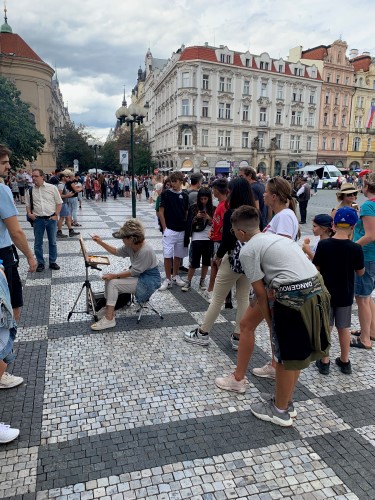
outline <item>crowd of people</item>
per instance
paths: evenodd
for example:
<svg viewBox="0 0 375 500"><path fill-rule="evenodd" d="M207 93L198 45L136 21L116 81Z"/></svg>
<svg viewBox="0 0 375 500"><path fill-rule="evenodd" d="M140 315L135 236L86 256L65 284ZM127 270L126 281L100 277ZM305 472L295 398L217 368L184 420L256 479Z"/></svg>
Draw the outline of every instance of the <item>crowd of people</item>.
<svg viewBox="0 0 375 500"><path fill-rule="evenodd" d="M375 173L368 173L362 180L362 191L368 199L360 209L356 204L357 185L353 182L342 183L337 195L338 203L329 214L318 214L313 221L313 233L320 241L312 247L307 238L300 246L300 224L306 223L306 212L311 186L308 177L289 178L260 176L252 167L243 167L235 177L205 179L201 173L193 173L188 182L181 172L172 172L168 177L146 176L135 179L136 196L144 196L155 207L155 216L162 235L165 279L161 282L155 251L147 241L142 221L130 219L112 236L123 241L120 248L107 244L98 234L91 238L112 255L130 258L131 265L118 274L104 273L105 305L98 321L91 325L92 330L104 330L116 326L115 306L121 293L138 294L143 302L157 287L161 293L177 285L183 293L191 293L193 277L199 268L199 288L210 294L210 302L201 324L183 334L185 342L204 348L210 346L210 333L224 303L232 305L232 293L236 298L236 321L230 340L231 347L237 351L237 367L231 375L216 378L215 383L220 389L244 393L248 383L246 376L247 368L254 349L256 329L264 319L270 330L271 362L253 369L254 376L275 379L275 394L263 394L250 408L256 417L281 426L291 426L297 413L293 401L293 392L301 370L314 361L321 374L328 375L331 369L329 355L332 327L337 326L341 354L334 362L344 375L351 375L350 348L369 350L375 337L375 306L371 296L375 286ZM9 176L9 150L0 144L0 175L9 186L0 183L0 389L8 389L21 384L24 379L7 373L7 365L14 360L13 344L23 303L17 249L27 257L30 272L44 271L43 236L46 231L49 244L49 268L58 270L56 238L77 237L78 211L84 199L105 202L109 196L130 197L131 180L126 176L88 174L83 177L67 169L55 172L48 179L40 169ZM16 203L26 203L27 216L34 229L34 257L18 221ZM19 430L0 423L0 443L6 443L18 437ZM351 309L355 296L358 306L360 330L351 331ZM186 279L180 277L184 257L189 259ZM68 235L63 234L64 222L68 228Z"/></svg>

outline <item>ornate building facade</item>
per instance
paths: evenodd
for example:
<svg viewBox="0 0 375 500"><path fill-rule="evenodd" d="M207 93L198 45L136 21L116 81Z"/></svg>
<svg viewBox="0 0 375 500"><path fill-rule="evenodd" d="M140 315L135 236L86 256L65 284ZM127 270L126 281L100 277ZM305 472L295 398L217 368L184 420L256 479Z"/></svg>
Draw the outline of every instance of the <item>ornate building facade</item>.
<svg viewBox="0 0 375 500"><path fill-rule="evenodd" d="M317 155L317 163L333 164L340 168L348 168L348 146L352 100L354 92L354 67L346 55L347 43L341 40L337 40L328 46L322 45L304 51L300 46L289 51L289 61L300 61L306 64L311 64L318 68L323 80L320 104L319 125L319 139Z"/></svg>
<svg viewBox="0 0 375 500"><path fill-rule="evenodd" d="M375 61L367 51L359 56L357 50L353 49L350 54L352 63L355 69L355 91L352 101L352 109L348 145L348 160L349 168L353 169L358 168L369 168L375 170Z"/></svg>
<svg viewBox="0 0 375 500"><path fill-rule="evenodd" d="M61 127L70 120L68 111L63 102L57 79L53 80L54 70L40 58L18 34L14 34L6 19L0 30L0 74L13 83L21 93L21 99L28 104L37 128L44 136L46 140L43 152L36 158L32 166L40 168L47 172L53 171L56 165L55 140Z"/></svg>
<svg viewBox="0 0 375 500"><path fill-rule="evenodd" d="M317 66L271 58L266 52L256 56L250 52L240 53L223 46L213 48L207 44L203 46L182 47L168 60L153 59L150 49L146 54L144 71L139 71L137 85L133 92L133 100L146 106L148 113L145 123L153 154L161 170L202 171L207 174L228 173L240 165L251 165L259 171L269 174L284 174L308 163L316 163L318 143L318 124L320 108L322 80Z"/></svg>

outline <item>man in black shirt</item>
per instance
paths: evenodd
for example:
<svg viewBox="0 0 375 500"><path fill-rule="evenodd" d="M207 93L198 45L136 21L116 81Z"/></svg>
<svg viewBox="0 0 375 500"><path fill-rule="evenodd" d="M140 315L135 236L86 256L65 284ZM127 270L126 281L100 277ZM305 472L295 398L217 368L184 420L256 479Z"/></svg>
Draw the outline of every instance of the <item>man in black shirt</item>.
<svg viewBox="0 0 375 500"><path fill-rule="evenodd" d="M255 207L259 210L260 216L260 230L262 231L267 226L268 220L268 209L264 203L264 199L265 185L258 181L256 171L251 167L243 167L239 169L239 176L245 178L249 183L253 192L255 200Z"/></svg>
<svg viewBox="0 0 375 500"><path fill-rule="evenodd" d="M187 216L189 205L189 197L187 193L181 189L183 181L183 176L181 172L174 172L170 175L171 189L166 190L161 193L160 198L159 217L163 233L163 245L164 263L166 278L159 289L162 291L171 288L173 283L179 286L183 286L186 284L177 274L181 260L188 255L188 248L184 246L185 229ZM173 262L173 277L171 277L172 273L172 260Z"/></svg>

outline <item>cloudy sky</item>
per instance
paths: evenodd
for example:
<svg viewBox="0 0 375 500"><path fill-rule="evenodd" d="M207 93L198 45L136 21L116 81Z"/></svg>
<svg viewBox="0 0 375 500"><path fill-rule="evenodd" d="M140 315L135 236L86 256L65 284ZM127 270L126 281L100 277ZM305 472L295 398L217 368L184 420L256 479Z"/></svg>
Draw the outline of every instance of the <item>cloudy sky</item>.
<svg viewBox="0 0 375 500"><path fill-rule="evenodd" d="M115 125L115 111L121 104L124 85L129 104L131 91L135 84L139 66L144 67L144 56L149 46L154 57L166 59L183 44L187 46L207 42L211 45L227 45L231 50L247 51L257 54L266 51L273 57L287 57L289 48L299 45L306 49L321 44L329 44L340 37L348 43L349 47L369 52L375 57L375 40L373 34L374 0L235 0L231 2L219 0L140 0L133 2L121 0L60 0L6 0L8 12L8 21L14 32L22 36L44 61L57 68L58 76L64 99L76 124L82 123L91 128L98 139L105 140L108 130Z"/></svg>

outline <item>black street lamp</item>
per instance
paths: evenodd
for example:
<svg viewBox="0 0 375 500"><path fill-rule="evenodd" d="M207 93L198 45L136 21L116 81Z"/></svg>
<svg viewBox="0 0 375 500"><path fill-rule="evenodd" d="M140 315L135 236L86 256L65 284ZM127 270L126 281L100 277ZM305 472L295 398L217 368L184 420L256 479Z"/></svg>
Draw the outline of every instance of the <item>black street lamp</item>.
<svg viewBox="0 0 375 500"><path fill-rule="evenodd" d="M147 113L145 109L142 106L131 103L128 109L125 104L117 110L115 114L121 125L125 124L130 127L130 165L131 181L132 203L132 217L136 219L136 197L134 177L134 123L141 124Z"/></svg>
<svg viewBox="0 0 375 500"><path fill-rule="evenodd" d="M96 176L97 178L98 160L98 153L99 153L102 146L98 144L93 144L88 146L94 151L95 165L95 170Z"/></svg>

